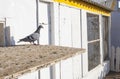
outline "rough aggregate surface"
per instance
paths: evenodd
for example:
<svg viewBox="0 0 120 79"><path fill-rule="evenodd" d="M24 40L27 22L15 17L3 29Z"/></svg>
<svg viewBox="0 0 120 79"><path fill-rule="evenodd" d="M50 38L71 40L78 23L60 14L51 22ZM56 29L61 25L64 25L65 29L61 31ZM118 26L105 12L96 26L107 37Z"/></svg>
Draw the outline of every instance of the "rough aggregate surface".
<svg viewBox="0 0 120 79"><path fill-rule="evenodd" d="M18 46L4 47L0 47L0 79L2 79L4 77L15 74L15 73L19 73L19 74L21 73L19 72L24 73L24 69L25 70L28 70L35 67L41 68L45 66L50 65L52 63L57 62L61 60L69 57L74 55L78 52L81 53L79 52L83 53L82 49L83 50L85 49L75 48L65 47L59 46L38 45L20 45L22 46ZM20 71L23 71L23 72L22 72Z"/></svg>

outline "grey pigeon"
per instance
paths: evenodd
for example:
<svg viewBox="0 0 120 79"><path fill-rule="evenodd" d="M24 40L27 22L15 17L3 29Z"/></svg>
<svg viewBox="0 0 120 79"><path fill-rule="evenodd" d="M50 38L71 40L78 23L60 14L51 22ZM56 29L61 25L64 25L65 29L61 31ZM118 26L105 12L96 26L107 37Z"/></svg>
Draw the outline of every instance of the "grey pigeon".
<svg viewBox="0 0 120 79"><path fill-rule="evenodd" d="M23 41L24 42L29 42L35 44L34 42L37 40L38 42L40 35L40 29L44 27L41 25L39 25L39 26L34 33L31 34L27 36L26 37L19 40L18 43Z"/></svg>

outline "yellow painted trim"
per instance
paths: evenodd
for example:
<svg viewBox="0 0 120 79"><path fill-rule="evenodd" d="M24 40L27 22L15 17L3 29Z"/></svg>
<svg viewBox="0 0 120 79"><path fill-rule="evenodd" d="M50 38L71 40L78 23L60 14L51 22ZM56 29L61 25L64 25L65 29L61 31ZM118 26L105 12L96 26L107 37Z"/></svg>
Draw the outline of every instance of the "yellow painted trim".
<svg viewBox="0 0 120 79"><path fill-rule="evenodd" d="M79 0L74 1L72 0L53 0L56 2L63 3L69 6L71 6L82 9L90 11L101 14L106 16L110 16L110 14L111 12L103 8L101 8L92 4Z"/></svg>

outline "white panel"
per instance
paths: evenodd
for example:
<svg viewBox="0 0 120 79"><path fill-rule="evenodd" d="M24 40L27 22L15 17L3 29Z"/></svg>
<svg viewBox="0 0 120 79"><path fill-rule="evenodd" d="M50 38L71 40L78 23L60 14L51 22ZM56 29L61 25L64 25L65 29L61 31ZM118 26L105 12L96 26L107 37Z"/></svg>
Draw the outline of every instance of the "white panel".
<svg viewBox="0 0 120 79"><path fill-rule="evenodd" d="M77 55L73 57L73 76L74 78L72 79L78 79L82 78L82 74L81 63L81 55Z"/></svg>
<svg viewBox="0 0 120 79"><path fill-rule="evenodd" d="M61 79L73 79L73 69L72 62L72 58L68 58L68 59L61 61Z"/></svg>
<svg viewBox="0 0 120 79"><path fill-rule="evenodd" d="M42 68L40 71L40 79L50 79L50 68L48 67L46 68Z"/></svg>
<svg viewBox="0 0 120 79"><path fill-rule="evenodd" d="M40 2L39 5L39 23L44 23L48 25L43 25L43 27L45 28L41 29L40 36L40 44L49 44L49 38L50 34L49 31L50 27L49 20L50 20L49 15L50 15L49 8L49 4L48 3L44 3Z"/></svg>
<svg viewBox="0 0 120 79"><path fill-rule="evenodd" d="M81 34L80 21L80 9L70 8L71 10L71 16L72 30L72 43L73 47L79 47L80 49L81 45Z"/></svg>
<svg viewBox="0 0 120 79"><path fill-rule="evenodd" d="M60 62L59 62L55 64L55 79L60 79Z"/></svg>
<svg viewBox="0 0 120 79"><path fill-rule="evenodd" d="M18 79L38 79L38 71L34 72L28 73L18 77Z"/></svg>
<svg viewBox="0 0 120 79"><path fill-rule="evenodd" d="M70 8L63 5L61 5L60 8L60 45L65 46L71 46L72 45L71 42L72 42L71 39L71 13L70 15L71 11L70 13Z"/></svg>
<svg viewBox="0 0 120 79"><path fill-rule="evenodd" d="M83 69L82 67L83 71L83 76L85 76L88 72L88 58L87 45L88 45L87 40L87 19L86 14L87 12L85 10L81 10L81 14L82 18L81 16L82 20L82 48L85 48L86 50L86 52L82 54L82 63L83 67L82 65Z"/></svg>
<svg viewBox="0 0 120 79"><path fill-rule="evenodd" d="M104 54L103 49L103 34L102 21L102 15L100 15L99 18L100 24L99 22L100 30L100 57L101 55L100 60L102 64L103 62L103 58L104 60L103 54L104 56L103 52Z"/></svg>
<svg viewBox="0 0 120 79"><path fill-rule="evenodd" d="M53 26L54 27L54 31L52 35L54 35L54 43L55 45L59 45L59 39L60 41L59 36L59 4L55 2L54 1L52 8L53 6L52 11L53 9L54 13L52 13L52 18L51 18L53 22L50 22L54 24L50 26Z"/></svg>

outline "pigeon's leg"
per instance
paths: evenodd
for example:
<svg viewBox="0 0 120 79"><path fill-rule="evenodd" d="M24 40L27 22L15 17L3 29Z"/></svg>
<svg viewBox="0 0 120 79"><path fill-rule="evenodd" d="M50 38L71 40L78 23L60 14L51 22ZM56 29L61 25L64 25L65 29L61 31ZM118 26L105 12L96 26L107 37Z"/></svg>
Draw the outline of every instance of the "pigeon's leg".
<svg viewBox="0 0 120 79"><path fill-rule="evenodd" d="M31 42L30 43L31 45Z"/></svg>
<svg viewBox="0 0 120 79"><path fill-rule="evenodd" d="M40 43L39 38L37 41L38 46Z"/></svg>
<svg viewBox="0 0 120 79"><path fill-rule="evenodd" d="M33 45L36 45L36 42L35 44L33 40Z"/></svg>

